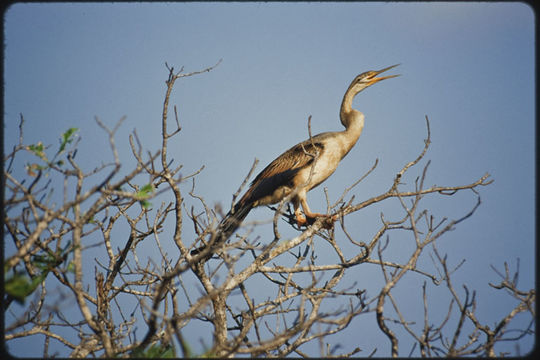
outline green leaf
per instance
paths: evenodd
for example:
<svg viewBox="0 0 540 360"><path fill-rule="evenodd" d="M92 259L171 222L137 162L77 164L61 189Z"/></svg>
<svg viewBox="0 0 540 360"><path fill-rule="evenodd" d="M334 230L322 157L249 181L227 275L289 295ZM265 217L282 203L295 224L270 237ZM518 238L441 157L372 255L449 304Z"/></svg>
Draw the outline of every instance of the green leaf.
<svg viewBox="0 0 540 360"><path fill-rule="evenodd" d="M14 298L18 302L22 304L24 303L25 298L35 291L38 286L43 282L48 274L48 271L46 271L32 279L21 273L17 273L10 278L5 280L4 289L6 293Z"/></svg>
<svg viewBox="0 0 540 360"><path fill-rule="evenodd" d="M152 203L147 200L141 200L140 202L141 206L145 209L148 209L152 207Z"/></svg>
<svg viewBox="0 0 540 360"><path fill-rule="evenodd" d="M161 358L174 358L176 357L174 347L170 346L166 348L160 355Z"/></svg>
<svg viewBox="0 0 540 360"><path fill-rule="evenodd" d="M131 357L138 358L176 358L175 350L173 346L169 345L154 344L144 351L136 350L132 353Z"/></svg>
<svg viewBox="0 0 540 360"><path fill-rule="evenodd" d="M7 294L11 296L20 303L23 303L25 298L29 292L30 284L30 280L25 276L20 274L16 274L11 277L5 280L4 289Z"/></svg>
<svg viewBox="0 0 540 360"><path fill-rule="evenodd" d="M36 266L38 268L43 271L48 271L51 266L55 266L56 260L54 256L48 254L46 255L35 255L33 258L32 264Z"/></svg>
<svg viewBox="0 0 540 360"><path fill-rule="evenodd" d="M148 196L154 191L154 187L153 184L150 183L145 185L138 191L137 195L142 197L147 196Z"/></svg>
<svg viewBox="0 0 540 360"><path fill-rule="evenodd" d="M74 139L74 134L80 129L76 128L69 128L67 131L62 134L60 147L58 151L58 153L60 153L64 151L67 144L71 143Z"/></svg>
<svg viewBox="0 0 540 360"><path fill-rule="evenodd" d="M139 191L136 194L137 197L142 198L140 201L141 206L146 209L150 208L152 206L151 202L147 201L146 198L148 198L155 191L154 187L152 183L150 183L141 187Z"/></svg>
<svg viewBox="0 0 540 360"><path fill-rule="evenodd" d="M42 142L41 141L36 144L32 144L27 146L27 150L31 152L35 155L41 158L42 160L47 161L47 158L45 153L44 152L45 147L44 146Z"/></svg>

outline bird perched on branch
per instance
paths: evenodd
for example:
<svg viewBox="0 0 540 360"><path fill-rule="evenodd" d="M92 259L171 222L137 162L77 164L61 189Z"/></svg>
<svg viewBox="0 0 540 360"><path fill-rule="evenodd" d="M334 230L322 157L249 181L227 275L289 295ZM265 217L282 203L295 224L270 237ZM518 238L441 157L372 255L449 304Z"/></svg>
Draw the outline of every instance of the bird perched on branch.
<svg viewBox="0 0 540 360"><path fill-rule="evenodd" d="M382 80L398 76L394 75L376 77L380 74L398 65L393 65L377 71L367 71L357 76L351 83L344 95L341 106L340 119L346 130L334 132L327 132L316 135L290 148L273 161L257 175L246 192L219 224L217 231L207 244L213 248L225 242L234 232L252 209L259 206L275 204L291 195L290 201L293 205L297 223L301 226L311 222L318 217L326 217L330 215L312 212L307 203L307 192L325 181L336 169L339 163L349 152L356 143L362 131L364 124L364 114L352 108L352 103L355 96L364 89ZM198 254L208 247L204 246L192 251L192 255ZM210 250L207 257L211 256L214 251Z"/></svg>

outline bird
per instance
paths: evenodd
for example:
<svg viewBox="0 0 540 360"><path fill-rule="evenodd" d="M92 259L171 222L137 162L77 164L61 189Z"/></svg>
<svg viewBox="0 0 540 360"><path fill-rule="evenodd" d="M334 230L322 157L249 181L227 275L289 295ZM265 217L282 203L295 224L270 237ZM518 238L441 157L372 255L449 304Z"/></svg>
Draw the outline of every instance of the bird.
<svg viewBox="0 0 540 360"><path fill-rule="evenodd" d="M372 70L362 73L354 78L344 94L340 110L340 120L345 129L341 131L321 133L293 146L275 159L256 176L245 193L222 220L208 243L190 252L195 256L210 246L214 249L207 252L206 259L210 257L218 246L224 243L236 230L252 209L256 207L275 204L290 196L297 224L301 226L312 223L317 217L327 217L331 215L312 212L307 202L307 193L319 185L335 172L340 162L351 150L361 135L364 125L364 113L352 108L353 100L358 93L370 86L382 80L400 76L396 75L378 76L378 75L399 65L397 64L376 71ZM338 220L333 215L332 220Z"/></svg>

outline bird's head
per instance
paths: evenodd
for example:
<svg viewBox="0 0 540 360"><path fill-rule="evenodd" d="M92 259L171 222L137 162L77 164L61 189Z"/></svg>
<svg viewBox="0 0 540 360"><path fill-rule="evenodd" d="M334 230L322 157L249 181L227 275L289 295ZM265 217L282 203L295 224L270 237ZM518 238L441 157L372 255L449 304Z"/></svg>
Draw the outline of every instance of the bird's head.
<svg viewBox="0 0 540 360"><path fill-rule="evenodd" d="M370 70L359 75L355 78L351 84L350 89L354 89L358 92L382 80L399 76L399 74L395 75L391 75L376 77L380 74L399 65L400 64L396 64L377 71Z"/></svg>

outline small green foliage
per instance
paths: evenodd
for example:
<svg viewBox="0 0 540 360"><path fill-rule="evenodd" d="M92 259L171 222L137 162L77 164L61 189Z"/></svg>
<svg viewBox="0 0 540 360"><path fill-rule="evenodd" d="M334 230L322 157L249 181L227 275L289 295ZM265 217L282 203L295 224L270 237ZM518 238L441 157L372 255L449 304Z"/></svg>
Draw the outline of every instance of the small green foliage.
<svg viewBox="0 0 540 360"><path fill-rule="evenodd" d="M154 344L145 350L135 350L131 355L132 358L176 358L175 350L173 346L169 345L158 344Z"/></svg>
<svg viewBox="0 0 540 360"><path fill-rule="evenodd" d="M43 282L48 274L48 270L39 275L32 278L30 278L23 273L15 273L12 277L5 279L4 289L6 293L14 298L19 304L24 304L25 298L34 292L39 285Z"/></svg>
<svg viewBox="0 0 540 360"><path fill-rule="evenodd" d="M71 242L68 242L64 248L57 251L56 254L50 251L44 254L37 254L33 256L31 262L34 267L42 271L41 273L33 277L29 277L23 272L16 272L10 277L5 277L4 289L6 293L15 299L19 303L24 304L25 298L32 294L45 279L51 270L61 264L72 250L71 246ZM67 271L73 271L73 264L70 262L67 267ZM4 268L5 273L9 270L9 269Z"/></svg>
<svg viewBox="0 0 540 360"><path fill-rule="evenodd" d="M78 131L78 128L70 128L65 132L63 133L61 138L60 141L60 147L57 154L59 154L65 150L66 145L71 143L73 142L75 133Z"/></svg>
<svg viewBox="0 0 540 360"><path fill-rule="evenodd" d="M146 200L141 200L140 203L142 207L146 209L150 209L152 207L152 203Z"/></svg>
<svg viewBox="0 0 540 360"><path fill-rule="evenodd" d="M138 195L141 196L149 196L154 190L153 184L150 183L145 185L139 190Z"/></svg>
<svg viewBox="0 0 540 360"><path fill-rule="evenodd" d="M56 166L60 167L64 165L65 161L61 159L57 160L56 159L65 149L68 144L72 143L75 137L75 134L78 130L78 128L70 128L65 132L63 133L60 139L60 145L58 150L50 162L45 151L47 149L40 140L37 144L32 144L27 146L26 149L30 152L41 159L45 164L30 163L25 165L26 170L29 175L34 177L38 175L36 171L47 170L52 166Z"/></svg>
<svg viewBox="0 0 540 360"><path fill-rule="evenodd" d="M140 203L143 208L147 209L151 207L152 206L151 202L150 202L146 199L151 196L155 189L154 188L153 184L150 183L145 185L136 193L137 198L141 198Z"/></svg>
<svg viewBox="0 0 540 360"><path fill-rule="evenodd" d="M40 158L45 161L47 161L47 158L45 153L44 152L45 148L42 142L41 141L36 144L32 144L27 146L27 150L28 150Z"/></svg>
<svg viewBox="0 0 540 360"><path fill-rule="evenodd" d="M45 153L45 147L41 141L36 144L27 145L26 149L33 154L38 157L43 161L47 163L48 161L47 157ZM31 164L26 164L25 168L28 174L29 175L34 177L37 176L36 171L45 170L48 166L36 164L35 162Z"/></svg>

